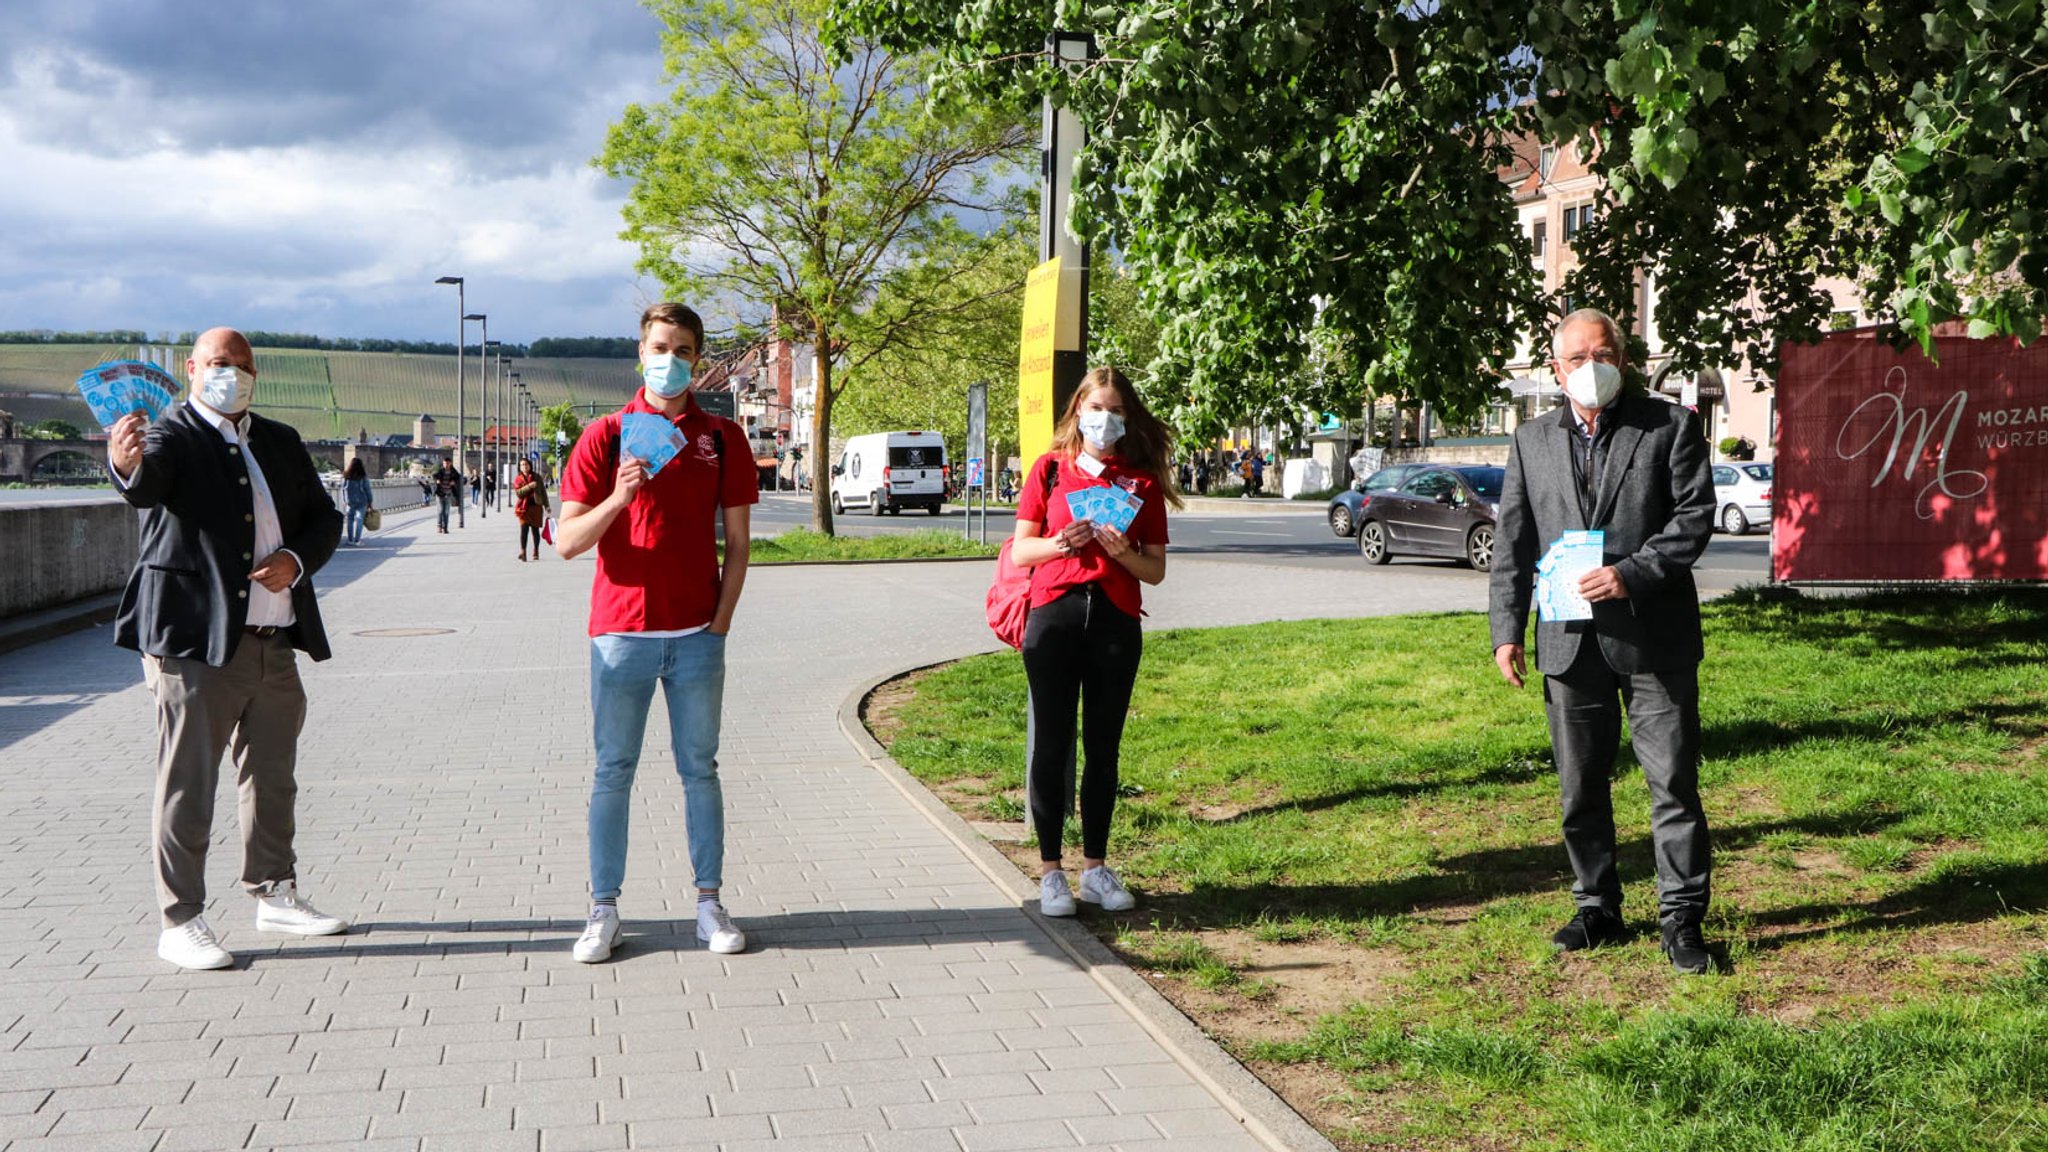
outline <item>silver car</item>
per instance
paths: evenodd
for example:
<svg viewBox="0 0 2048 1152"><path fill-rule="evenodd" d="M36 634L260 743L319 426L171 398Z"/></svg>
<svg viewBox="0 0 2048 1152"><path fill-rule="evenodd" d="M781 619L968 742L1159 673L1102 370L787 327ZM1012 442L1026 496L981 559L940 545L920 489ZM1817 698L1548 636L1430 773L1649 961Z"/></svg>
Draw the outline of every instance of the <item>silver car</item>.
<svg viewBox="0 0 2048 1152"><path fill-rule="evenodd" d="M1711 466L1717 511L1717 522L1723 531L1731 535L1744 535L1757 525L1768 529L1771 519L1771 506L1773 469L1771 463L1731 462Z"/></svg>

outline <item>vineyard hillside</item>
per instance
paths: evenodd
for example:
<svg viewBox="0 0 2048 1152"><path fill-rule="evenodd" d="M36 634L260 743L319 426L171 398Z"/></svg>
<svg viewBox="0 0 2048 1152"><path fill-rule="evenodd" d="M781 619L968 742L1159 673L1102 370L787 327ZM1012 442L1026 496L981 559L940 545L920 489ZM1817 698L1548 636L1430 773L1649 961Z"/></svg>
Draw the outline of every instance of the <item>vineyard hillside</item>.
<svg viewBox="0 0 2048 1152"><path fill-rule="evenodd" d="M354 440L361 431L375 441L395 433L411 433L419 415L433 415L443 434L453 433L457 407L454 357L427 354L279 349L256 348L258 385L256 408L266 415L293 425L309 440ZM24 424L59 418L89 429L94 422L73 385L80 372L108 360L152 358L173 365L178 377L190 347L151 345L28 344L0 346L0 407ZM525 389L544 407L570 401L587 415L622 407L640 382L633 363L627 360L543 358L512 361ZM471 355L462 360L467 387L466 414L473 430L476 422L477 359Z"/></svg>

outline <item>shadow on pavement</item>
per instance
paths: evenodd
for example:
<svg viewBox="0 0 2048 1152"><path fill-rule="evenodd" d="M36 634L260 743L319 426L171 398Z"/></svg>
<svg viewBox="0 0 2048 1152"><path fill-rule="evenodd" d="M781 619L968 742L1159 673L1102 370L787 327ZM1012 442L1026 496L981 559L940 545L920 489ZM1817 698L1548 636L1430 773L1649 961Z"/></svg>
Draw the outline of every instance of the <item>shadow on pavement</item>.
<svg viewBox="0 0 2048 1152"><path fill-rule="evenodd" d="M934 911L914 916L903 912L871 910L748 915L736 910L735 921L749 936L746 952L820 950L837 952L905 947L924 950L939 942L981 943L996 940L1022 944L1034 954L1067 961L1068 955L1014 907ZM585 925L583 918L552 917L543 919L486 921L363 921L344 936L236 948L239 967L320 959L531 954L559 954L568 962L570 947ZM611 963L640 956L707 949L695 936L695 919L662 918L638 919L628 915Z"/></svg>

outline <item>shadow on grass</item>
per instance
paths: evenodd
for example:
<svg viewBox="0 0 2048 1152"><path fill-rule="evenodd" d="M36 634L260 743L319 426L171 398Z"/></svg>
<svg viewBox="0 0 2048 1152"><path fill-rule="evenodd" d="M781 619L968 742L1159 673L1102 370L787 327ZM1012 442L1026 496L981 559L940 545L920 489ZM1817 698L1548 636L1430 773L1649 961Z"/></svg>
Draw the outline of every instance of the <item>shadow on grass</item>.
<svg viewBox="0 0 2048 1152"><path fill-rule="evenodd" d="M1196 824L1207 827L1221 827L1251 822L1283 813L1313 813L1341 807L1359 801L1390 798L1408 799L1478 786L1523 784L1550 777L1555 771L1547 744L1519 752L1500 764L1477 772L1378 781L1322 795L1282 800L1212 819L1194 818Z"/></svg>
<svg viewBox="0 0 2048 1152"><path fill-rule="evenodd" d="M1351 885L1295 885L1263 883L1234 887L1201 883L1187 892L1147 894L1146 907L1164 927L1179 929L1241 928L1263 920L1292 918L1360 920L1483 903L1497 898L1554 892L1566 899L1571 880L1561 842L1479 850L1440 859L1431 873L1386 882ZM1821 837L1864 835L1898 822L1897 814L1856 811L1780 819L1714 828L1713 837L1716 853L1742 850L1773 836L1792 833ZM1654 875L1653 845L1647 834L1618 844L1618 865L1624 878Z"/></svg>
<svg viewBox="0 0 2048 1152"><path fill-rule="evenodd" d="M1764 951L1823 936L1985 921L2018 912L2048 909L2048 861L2019 864L1986 861L1958 867L1868 903L1847 905L1814 903L1776 909L1753 917L1759 927L1794 926L1787 930L1758 935L1751 947Z"/></svg>
<svg viewBox="0 0 2048 1152"><path fill-rule="evenodd" d="M1975 649L1964 659L1966 666L1997 667L2030 660L2029 647L2048 641L2048 590L2025 588L1895 589L1868 593L1847 599L1808 596L1786 589L1743 588L1719 600L1715 610L1727 626L1739 627L1750 634L1821 647L1864 643L1888 650Z"/></svg>
<svg viewBox="0 0 2048 1152"><path fill-rule="evenodd" d="M1707 761L1738 758L1754 754L1776 752L1806 741L1886 744L1900 739L1903 732L1951 724L1984 726L2007 733L2039 731L2042 725L2042 710L2038 702L1987 702L1926 713L1898 709L1874 710L1868 713L1812 720L1790 725L1758 720L1722 721L1702 726L1702 756Z"/></svg>

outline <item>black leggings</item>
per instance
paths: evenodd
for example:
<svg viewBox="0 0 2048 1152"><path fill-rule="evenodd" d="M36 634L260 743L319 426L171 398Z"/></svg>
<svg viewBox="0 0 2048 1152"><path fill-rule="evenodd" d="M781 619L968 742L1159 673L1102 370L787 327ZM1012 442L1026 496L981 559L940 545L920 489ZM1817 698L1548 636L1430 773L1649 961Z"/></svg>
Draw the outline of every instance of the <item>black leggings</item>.
<svg viewBox="0 0 2048 1152"><path fill-rule="evenodd" d="M1079 787L1084 857L1105 859L1118 783L1119 745L1142 652L1142 630L1138 620L1114 606L1096 583L1074 588L1056 601L1030 611L1022 652L1029 685L1035 741L1027 775L1029 807L1044 862L1060 860L1063 828L1073 787L1069 773L1079 711L1084 763Z"/></svg>
<svg viewBox="0 0 2048 1152"><path fill-rule="evenodd" d="M520 546L523 553L526 549L527 536L531 532L533 552L537 557L540 553L541 543L541 528L537 525L528 525L522 524L520 532Z"/></svg>

